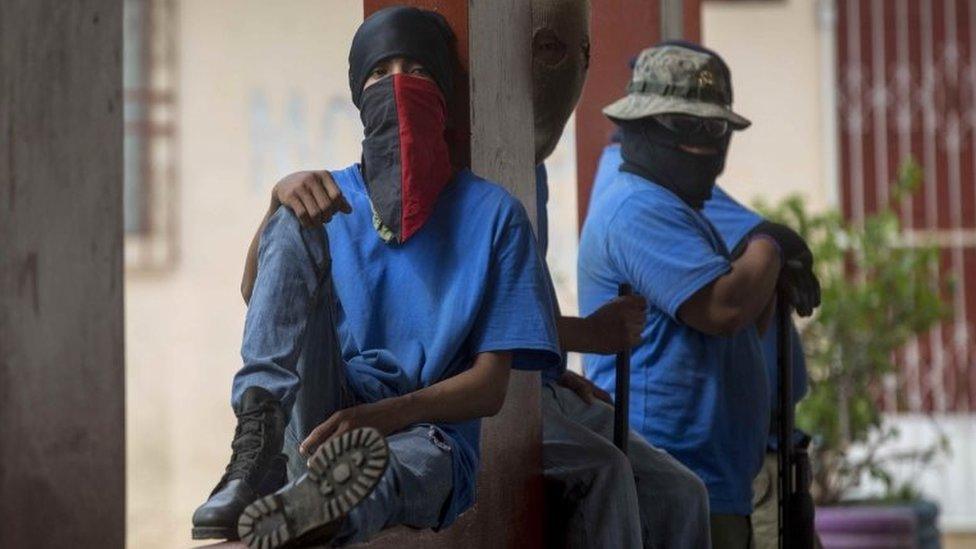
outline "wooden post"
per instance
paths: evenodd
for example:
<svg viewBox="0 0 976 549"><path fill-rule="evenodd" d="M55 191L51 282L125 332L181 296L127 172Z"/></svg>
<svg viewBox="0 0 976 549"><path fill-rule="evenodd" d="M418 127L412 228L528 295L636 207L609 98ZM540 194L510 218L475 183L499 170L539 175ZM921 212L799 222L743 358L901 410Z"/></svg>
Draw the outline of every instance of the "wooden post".
<svg viewBox="0 0 976 549"><path fill-rule="evenodd" d="M461 128L470 119L470 133L460 132L455 151L469 151L472 169L478 174L502 184L521 200L535 223L534 148L533 117L531 98L531 4L524 0L465 1L461 0L364 0L366 16L384 7L406 4L437 11L446 17L458 38L458 53L466 74L460 75L455 114ZM463 515L455 525L438 534L397 529L381 537L371 545L384 547L423 546L472 547L542 547L543 503L541 464L541 434L540 378L538 373L513 372L506 402L500 414L483 422L478 500L474 508Z"/></svg>
<svg viewBox="0 0 976 549"><path fill-rule="evenodd" d="M122 1L64 2L60 0L4 0L0 5L0 547L124 547L125 509L122 224Z"/></svg>
<svg viewBox="0 0 976 549"><path fill-rule="evenodd" d="M587 212L592 184L600 154L614 131L614 126L602 113L602 108L624 95L631 73L628 62L642 50L660 41L662 21L661 12L661 0L591 0L591 61L585 87L576 111L577 193L579 226L581 230ZM700 41L700 0L683 0L680 17L686 40Z"/></svg>
<svg viewBox="0 0 976 549"><path fill-rule="evenodd" d="M661 13L661 30L660 35L663 40L680 39L684 37L683 27L684 13L684 0L659 0Z"/></svg>

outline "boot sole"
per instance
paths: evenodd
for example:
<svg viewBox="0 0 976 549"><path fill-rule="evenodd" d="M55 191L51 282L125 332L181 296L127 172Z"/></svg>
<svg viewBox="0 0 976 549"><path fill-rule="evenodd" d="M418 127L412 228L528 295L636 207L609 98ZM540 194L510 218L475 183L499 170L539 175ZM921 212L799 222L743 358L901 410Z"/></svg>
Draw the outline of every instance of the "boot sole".
<svg viewBox="0 0 976 549"><path fill-rule="evenodd" d="M263 497L245 508L238 521L238 533L241 540L253 549L275 549L330 539L336 534L342 518L371 493L387 468L389 455L385 440L376 429L366 427L353 430L331 439L319 447L310 460L308 474L293 485L278 493Z"/></svg>
<svg viewBox="0 0 976 549"><path fill-rule="evenodd" d="M236 528L232 526L226 527L193 527L191 533L192 539L196 540L217 539L224 539L234 541L238 539L238 533Z"/></svg>

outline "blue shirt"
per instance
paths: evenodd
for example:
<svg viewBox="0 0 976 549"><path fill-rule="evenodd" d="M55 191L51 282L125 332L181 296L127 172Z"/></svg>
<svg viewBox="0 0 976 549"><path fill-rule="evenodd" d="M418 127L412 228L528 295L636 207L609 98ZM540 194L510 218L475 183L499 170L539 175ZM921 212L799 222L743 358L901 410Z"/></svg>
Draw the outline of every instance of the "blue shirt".
<svg viewBox="0 0 976 549"><path fill-rule="evenodd" d="M712 196L705 204L702 212L722 237L728 250L735 250L746 236L764 219L741 204L716 184L713 190ZM591 201L612 183L622 162L619 143L606 146L601 156L591 195ZM774 319L761 337L762 350L767 372L770 395L777 395L779 375L777 350L778 326ZM794 325L791 329L792 346L793 386L793 403L799 402L807 392L807 376L805 356L798 331ZM768 437L767 446L771 451L777 449L777 433L771 432ZM778 398L771 398L771 418L778 412Z"/></svg>
<svg viewBox="0 0 976 549"><path fill-rule="evenodd" d="M467 370L478 352L512 351L514 368L545 369L560 361L548 275L539 256L529 220L521 204L504 189L465 170L440 194L431 217L413 237L401 245L384 244L373 227L370 203L358 164L332 174L353 211L350 215L338 215L327 225L335 290L338 298L337 321L348 385L359 401L371 402L412 392ZM479 457L480 419L438 426L448 435L452 448L454 479L453 494L440 526L446 526L473 503Z"/></svg>
<svg viewBox="0 0 976 549"><path fill-rule="evenodd" d="M536 221L537 237L540 253L544 259L548 251L548 219L547 206L549 197L548 174L544 164L540 164L536 166L536 205L537 217Z"/></svg>
<svg viewBox="0 0 976 549"><path fill-rule="evenodd" d="M671 192L634 174L619 171L613 181L593 200L581 237L578 270L580 314L587 315L617 294L618 283L627 282L648 300L647 320L631 361L631 397L630 424L653 444L664 449L694 471L708 486L712 513L745 515L751 513L752 481L762 465L769 420L769 398L764 364L757 331L753 325L729 337L707 335L678 321L677 309L695 292L730 270L731 264L725 243L709 221ZM603 390L614 391L615 357L586 355L586 372Z"/></svg>
<svg viewBox="0 0 976 549"><path fill-rule="evenodd" d="M536 192L536 236L540 254L545 264L548 248L548 218L547 207L549 195L548 180L548 175L544 164L538 164L536 168L535 188ZM542 371L543 382L556 382L566 370L567 364L567 356L564 352L558 365L546 369ZM561 314L555 290L547 265L547 275L549 287L555 307L555 312L557 319Z"/></svg>

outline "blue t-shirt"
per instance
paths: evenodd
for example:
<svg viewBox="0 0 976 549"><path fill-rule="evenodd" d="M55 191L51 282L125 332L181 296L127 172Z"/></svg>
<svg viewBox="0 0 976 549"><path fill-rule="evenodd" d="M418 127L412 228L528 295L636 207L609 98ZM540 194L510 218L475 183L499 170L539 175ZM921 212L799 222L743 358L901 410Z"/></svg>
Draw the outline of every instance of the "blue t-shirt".
<svg viewBox="0 0 976 549"><path fill-rule="evenodd" d="M547 207L549 195L548 180L548 175L544 164L538 164L536 168L535 188L536 192L536 210L537 214L536 225L536 234L539 251L543 261L547 266L547 275L549 287L555 307L555 313L558 319L560 315L560 308L546 260L548 248L548 218ZM556 382L566 370L567 364L567 355L563 354L562 359L556 366L547 368L542 371L542 378L544 382Z"/></svg>
<svg viewBox="0 0 976 549"><path fill-rule="evenodd" d="M545 258L548 251L548 219L547 206L549 197L548 174L544 164L538 164L536 167L536 205L537 217L536 221L537 231L537 239L541 256Z"/></svg>
<svg viewBox="0 0 976 549"><path fill-rule="evenodd" d="M348 385L360 402L372 402L413 392L467 370L478 352L512 351L514 368L543 370L559 362L559 349L547 272L539 256L529 220L522 205L503 188L464 170L443 190L427 223L403 245L384 244L373 227L371 207L358 164L332 174L353 211L350 215L336 215L326 227L332 259L332 274L338 300L337 321ZM446 526L473 503L479 456L480 419L439 426L449 438L453 449L454 491L440 526Z"/></svg>
<svg viewBox="0 0 976 549"><path fill-rule="evenodd" d="M586 315L617 295L618 284L625 281L648 300L647 320L631 362L631 425L653 444L664 449L698 474L708 487L712 513L747 515L752 512L752 481L762 465L769 420L769 395L758 333L753 325L729 337L707 335L682 323L677 317L678 308L693 294L730 270L731 264L725 243L706 218L666 189L631 173L622 172L592 201L581 237L578 270L580 313ZM614 391L615 357L586 355L586 372L603 390Z"/></svg>
<svg viewBox="0 0 976 549"><path fill-rule="evenodd" d="M703 213L723 238L728 250L735 250L742 241L764 218L745 207L716 185L713 190L712 197L704 203ZM600 159L591 194L591 201L612 183L622 162L619 143L606 146ZM776 395L778 391L778 360L777 351L778 325L773 318L766 331L761 335L761 343L768 376L770 395ZM793 389L793 403L799 402L807 392L807 377L805 356L798 330L793 326L791 330L792 343ZM774 451L777 447L777 433L771 432L768 438L768 448ZM771 398L771 418L778 412L778 398Z"/></svg>

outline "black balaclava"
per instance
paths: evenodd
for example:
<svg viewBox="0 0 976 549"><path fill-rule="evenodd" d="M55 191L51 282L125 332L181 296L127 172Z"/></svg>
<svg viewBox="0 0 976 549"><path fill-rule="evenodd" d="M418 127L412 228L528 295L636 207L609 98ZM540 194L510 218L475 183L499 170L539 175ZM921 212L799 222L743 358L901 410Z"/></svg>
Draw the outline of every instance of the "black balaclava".
<svg viewBox="0 0 976 549"><path fill-rule="evenodd" d="M695 209L701 209L705 201L710 198L716 179L723 172L731 136L731 130L721 137L712 138L702 135L690 138L676 134L649 117L637 120L620 122L621 154L623 162L620 169L641 176L670 190ZM657 46L673 45L708 54L718 59L726 79L730 79L728 67L718 54L699 45L683 41L674 40L661 43ZM713 154L696 154L681 150L680 144L715 148L717 152Z"/></svg>
<svg viewBox="0 0 976 549"><path fill-rule="evenodd" d="M363 87L371 71L379 62L395 57L405 57L421 63L429 72L449 103L453 95L453 82L456 59L454 51L455 37L444 17L437 13L412 7L396 6L379 10L365 20L354 35L349 55L349 81L353 102L357 108L361 108Z"/></svg>

